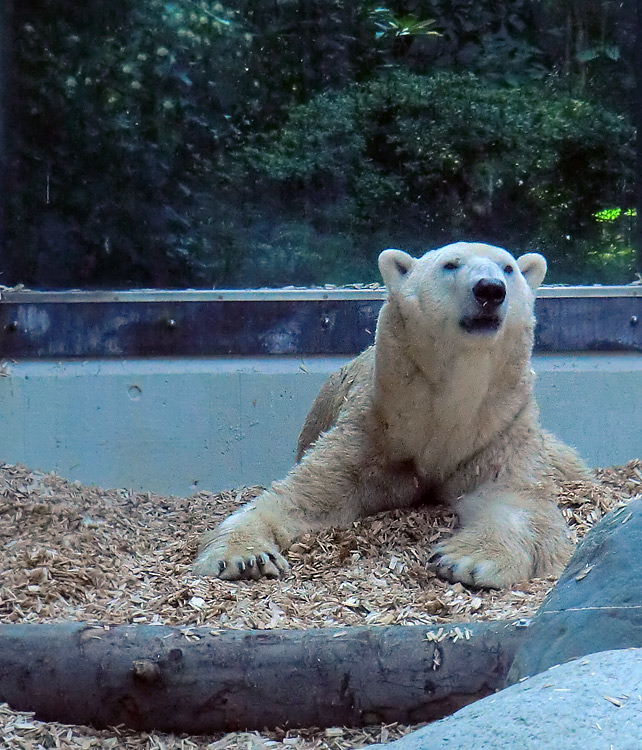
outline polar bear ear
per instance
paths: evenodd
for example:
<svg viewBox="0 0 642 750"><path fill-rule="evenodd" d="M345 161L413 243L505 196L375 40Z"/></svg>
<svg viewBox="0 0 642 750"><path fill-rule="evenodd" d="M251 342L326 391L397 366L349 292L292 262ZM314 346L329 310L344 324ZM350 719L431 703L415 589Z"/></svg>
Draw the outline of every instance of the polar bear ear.
<svg viewBox="0 0 642 750"><path fill-rule="evenodd" d="M546 274L547 268L547 263L545 258L541 254L535 253L529 253L517 258L517 264L530 287L534 291L540 286Z"/></svg>
<svg viewBox="0 0 642 750"><path fill-rule="evenodd" d="M391 290L399 286L400 281L411 271L416 261L412 256L398 249L386 249L379 256L378 263L381 274L388 289Z"/></svg>

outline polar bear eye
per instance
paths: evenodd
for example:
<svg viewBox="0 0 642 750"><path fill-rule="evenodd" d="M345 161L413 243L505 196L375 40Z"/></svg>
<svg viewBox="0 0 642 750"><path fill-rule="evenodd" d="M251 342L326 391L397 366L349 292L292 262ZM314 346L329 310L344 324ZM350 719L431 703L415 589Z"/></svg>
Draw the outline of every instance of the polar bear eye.
<svg viewBox="0 0 642 750"><path fill-rule="evenodd" d="M508 264L504 267L504 273L506 273L508 275L513 273L514 271L514 269L512 265Z"/></svg>
<svg viewBox="0 0 642 750"><path fill-rule="evenodd" d="M458 269L460 264L458 262L454 261L448 261L443 264L443 269L449 271L456 270Z"/></svg>

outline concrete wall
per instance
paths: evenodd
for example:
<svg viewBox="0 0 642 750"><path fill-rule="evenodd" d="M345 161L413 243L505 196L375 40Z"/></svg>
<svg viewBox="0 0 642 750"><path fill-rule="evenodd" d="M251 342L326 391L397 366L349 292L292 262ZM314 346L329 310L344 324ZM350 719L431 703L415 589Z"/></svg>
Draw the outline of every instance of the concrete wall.
<svg viewBox="0 0 642 750"><path fill-rule="evenodd" d="M327 374L345 362L345 358L269 358L234 358L106 360L52 362L43 360L6 363L0 381L0 460L9 463L21 462L33 469L56 472L69 479L108 488L123 487L185 496L202 489L215 490L267 483L284 475L293 464L297 435L307 411ZM568 442L575 445L591 465L608 465L642 457L642 354L609 355L584 353L576 355L536 355L537 393L544 425Z"/></svg>

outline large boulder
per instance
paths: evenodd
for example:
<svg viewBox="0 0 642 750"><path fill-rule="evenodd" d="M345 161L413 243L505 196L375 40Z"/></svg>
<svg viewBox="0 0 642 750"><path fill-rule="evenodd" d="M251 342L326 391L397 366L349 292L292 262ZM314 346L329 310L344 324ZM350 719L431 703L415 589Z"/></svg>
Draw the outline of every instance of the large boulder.
<svg viewBox="0 0 642 750"><path fill-rule="evenodd" d="M559 750L603 750L611 747L620 750L639 750L642 745L642 649L627 649L593 654L546 671L467 706L448 717L425 727L385 746L385 750L452 750L486 748L494 750L540 750L547 747ZM368 750L383 750L384 745L371 745Z"/></svg>
<svg viewBox="0 0 642 750"><path fill-rule="evenodd" d="M536 674L552 666L586 654L621 648L642 647L642 497L608 514L591 530L580 544L564 572L534 617L509 673L507 684L512 684L524 677Z"/></svg>

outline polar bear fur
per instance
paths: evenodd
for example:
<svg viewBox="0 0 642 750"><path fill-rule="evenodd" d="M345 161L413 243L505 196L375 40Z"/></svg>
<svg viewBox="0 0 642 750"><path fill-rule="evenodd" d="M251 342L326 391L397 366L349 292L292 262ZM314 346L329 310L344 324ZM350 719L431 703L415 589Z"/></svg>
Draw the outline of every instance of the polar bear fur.
<svg viewBox="0 0 642 750"><path fill-rule="evenodd" d="M515 259L503 249L483 244L460 242L429 252L417 259L399 250L386 250L379 256L379 267L389 293L378 318L375 344L327 379L308 416L299 439L299 462L286 478L274 484L204 537L194 571L227 579L277 577L289 569L282 552L301 534L333 526L345 526L366 514L438 500L451 503L458 516L459 528L433 551L430 562L443 578L478 587L505 587L530 578L558 573L567 561L571 546L565 522L555 502L559 480L586 478L586 469L574 451L540 428L533 393L533 374L530 363L534 326L534 293L546 274L546 259L534 252Z"/></svg>

